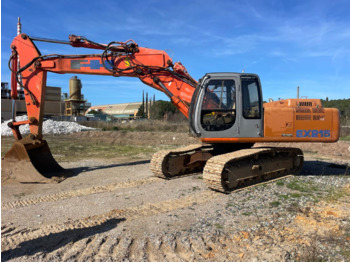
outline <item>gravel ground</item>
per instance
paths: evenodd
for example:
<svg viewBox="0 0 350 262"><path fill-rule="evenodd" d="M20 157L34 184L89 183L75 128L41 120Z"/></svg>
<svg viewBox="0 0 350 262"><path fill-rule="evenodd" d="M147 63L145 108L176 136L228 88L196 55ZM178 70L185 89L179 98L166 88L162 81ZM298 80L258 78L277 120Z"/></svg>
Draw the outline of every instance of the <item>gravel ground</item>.
<svg viewBox="0 0 350 262"><path fill-rule="evenodd" d="M350 161L347 151L349 143L339 142L325 146L321 144L303 145L307 150L304 167L300 175L287 177L261 184L239 189L227 195L207 190L200 173L172 180L164 180L154 177L149 169L149 158L135 160L128 158L102 159L91 159L61 163L63 167L75 171L76 175L58 184L12 184L2 185L2 238L2 261L239 261L350 261L350 172L346 169ZM146 135L135 133L119 135L114 132L114 144L120 139L127 143L128 139L144 144ZM72 136L99 140L106 139L106 132L84 132ZM182 136L169 133L162 136L163 143L171 145Z"/></svg>

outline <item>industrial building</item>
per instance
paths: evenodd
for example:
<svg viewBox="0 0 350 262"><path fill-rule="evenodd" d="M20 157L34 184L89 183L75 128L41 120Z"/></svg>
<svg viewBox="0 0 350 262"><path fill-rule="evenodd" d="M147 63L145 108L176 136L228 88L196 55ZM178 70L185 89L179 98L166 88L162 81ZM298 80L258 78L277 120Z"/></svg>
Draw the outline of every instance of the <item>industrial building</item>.
<svg viewBox="0 0 350 262"><path fill-rule="evenodd" d="M86 111L85 116L92 116L91 111L95 111L94 115L98 117L102 120L110 121L115 120L128 120L140 118L149 118L150 114L150 110L151 105L155 102L155 95L153 95L153 99L148 100L148 93L146 93L146 101L145 99L145 95L143 91L142 98L142 102L135 102L116 104L100 105L91 107ZM142 105L144 111L142 116L137 116L138 112L141 108ZM96 114L98 111L98 115Z"/></svg>
<svg viewBox="0 0 350 262"><path fill-rule="evenodd" d="M132 119L136 118L136 115L139 109L142 104L142 102L135 102L133 103L112 104L108 105L93 106L89 108L86 112L86 114L90 114L88 113L93 110L98 112L102 114L105 114L113 118L118 119Z"/></svg>
<svg viewBox="0 0 350 262"><path fill-rule="evenodd" d="M73 116L81 115L86 111L84 110L92 105L81 98L84 96L81 93L81 84L80 80L76 77L72 77L70 81L70 94L67 98L63 100L62 97L61 88L59 87L46 86L45 98L44 117L47 118L52 118L68 120L74 120ZM12 100L10 96L11 91L7 82L1 82L1 121L5 121L12 118ZM23 90L18 90L19 98L16 102L16 115L18 116L26 114L26 107L25 103Z"/></svg>
<svg viewBox="0 0 350 262"><path fill-rule="evenodd" d="M56 87L46 86L45 101L44 116L46 117L61 116L64 112L65 103L61 101L61 87ZM1 121L5 121L12 118L12 100L10 96L10 90L8 87L8 83L2 81L1 86ZM24 97L25 96L20 94L19 97L20 99L16 100L16 115L22 115L26 114L26 107Z"/></svg>

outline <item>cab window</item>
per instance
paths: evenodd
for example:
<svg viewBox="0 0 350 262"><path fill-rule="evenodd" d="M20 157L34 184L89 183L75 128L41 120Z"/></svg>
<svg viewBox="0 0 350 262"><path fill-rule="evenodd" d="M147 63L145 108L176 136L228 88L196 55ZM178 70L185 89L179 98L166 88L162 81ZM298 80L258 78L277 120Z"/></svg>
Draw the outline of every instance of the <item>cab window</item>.
<svg viewBox="0 0 350 262"><path fill-rule="evenodd" d="M243 110L243 117L247 119L260 119L261 117L261 108L259 86L257 81L256 78L252 78L248 77L244 78L242 77L242 88Z"/></svg>
<svg viewBox="0 0 350 262"><path fill-rule="evenodd" d="M209 81L206 87L204 96L203 101L201 113L201 124L203 128L207 131L219 131L226 130L232 127L235 122L236 116L236 89L234 80L214 80L209 80Z"/></svg>

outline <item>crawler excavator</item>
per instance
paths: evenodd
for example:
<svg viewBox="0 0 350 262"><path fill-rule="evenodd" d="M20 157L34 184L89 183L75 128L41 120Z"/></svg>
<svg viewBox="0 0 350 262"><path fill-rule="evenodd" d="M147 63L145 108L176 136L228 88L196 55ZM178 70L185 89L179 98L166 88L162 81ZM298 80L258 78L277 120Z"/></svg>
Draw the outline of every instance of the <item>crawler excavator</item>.
<svg viewBox="0 0 350 262"><path fill-rule="evenodd" d="M253 147L254 143L261 142L336 142L339 137L339 111L335 109L323 108L319 99L288 99L263 103L261 85L258 75L245 73L207 73L198 82L190 76L185 67L179 62L174 63L166 52L138 46L133 40L103 44L97 43L80 36L70 35L68 41L63 41L32 37L22 34L15 37L11 45L12 53L9 62L11 73L11 99L17 99L17 82L24 90L28 120L8 123L14 134L15 142L2 161L2 172L22 182L38 182L43 183L62 180L69 176L69 171L62 168L54 159L47 144L42 135L43 118L47 72L58 73L105 75L120 77L137 77L145 84L165 93L176 107L188 118L191 132L201 140L201 144L155 153L150 162L150 167L156 177L169 178L195 172L203 172L203 178L209 188L222 192L229 192L237 187L247 184L299 172L303 165L303 153L299 148L275 147ZM76 47L103 50L98 54L64 55L57 54L42 55L34 43L38 41L66 44ZM29 124L30 134L23 138L19 130L20 125Z"/></svg>

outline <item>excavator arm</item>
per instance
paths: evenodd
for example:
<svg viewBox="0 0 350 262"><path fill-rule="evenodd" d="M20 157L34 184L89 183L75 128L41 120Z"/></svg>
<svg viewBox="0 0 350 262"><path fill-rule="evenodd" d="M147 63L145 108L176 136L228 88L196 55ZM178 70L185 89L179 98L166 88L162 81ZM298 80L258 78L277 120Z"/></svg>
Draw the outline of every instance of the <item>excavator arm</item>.
<svg viewBox="0 0 350 262"><path fill-rule="evenodd" d="M42 139L42 126L44 107L44 99L46 84L47 72L63 74L67 73L78 74L103 75L133 77L137 77L145 84L165 93L171 100L176 107L187 117L189 113L189 107L197 82L188 73L185 67L179 62L174 63L166 52L158 50L140 47L132 40L124 42L112 42L108 44L99 44L91 41L83 37L72 35L69 38L69 42L37 38L32 38L25 34L21 34L15 38L11 45L12 51L12 55L9 62L12 75L12 82L11 86L13 99L17 99L17 82L24 90L28 119L29 120L20 122L13 122L10 124L16 140L22 139L19 129L19 125L29 124L30 133L39 139ZM102 54L62 55L57 54L45 55L41 54L33 41L41 41L65 44L69 44L74 47L78 47L103 50ZM21 67L19 70L17 63L18 56L20 60Z"/></svg>

